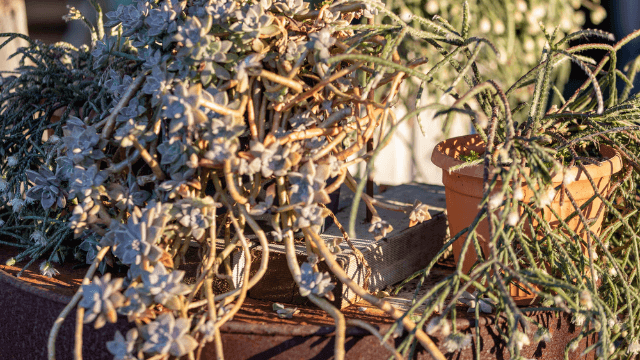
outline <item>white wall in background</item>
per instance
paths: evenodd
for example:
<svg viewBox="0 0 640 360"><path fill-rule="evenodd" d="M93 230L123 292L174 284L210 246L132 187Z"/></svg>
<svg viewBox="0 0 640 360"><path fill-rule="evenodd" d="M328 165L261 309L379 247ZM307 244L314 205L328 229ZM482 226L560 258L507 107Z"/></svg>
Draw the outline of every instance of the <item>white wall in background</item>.
<svg viewBox="0 0 640 360"><path fill-rule="evenodd" d="M435 111L430 110L422 113L420 117L424 133L424 136L415 118L407 121L399 127L390 143L380 154L375 162L374 182L381 184L396 185L414 181L424 183L442 185L442 170L431 163L431 157L432 151L436 144L445 139L442 130L442 125L444 120L442 116L435 120L433 118ZM467 116L456 116L449 136L465 135L470 133L470 123ZM399 103L394 109L397 119L401 119L407 112L406 108ZM426 90L423 95L422 104L438 101L438 99L427 99Z"/></svg>

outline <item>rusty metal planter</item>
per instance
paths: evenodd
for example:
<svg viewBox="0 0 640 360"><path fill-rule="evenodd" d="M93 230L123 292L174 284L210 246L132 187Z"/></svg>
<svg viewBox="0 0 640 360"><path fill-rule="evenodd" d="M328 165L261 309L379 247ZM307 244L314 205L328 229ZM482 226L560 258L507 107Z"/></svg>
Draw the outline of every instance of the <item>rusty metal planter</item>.
<svg viewBox="0 0 640 360"><path fill-rule="evenodd" d="M33 286L0 269L0 340L1 358L19 360L46 359L47 350L46 345L50 329L56 318L69 300L69 296L59 294L46 287ZM222 327L222 338L226 359L327 359L333 357L333 327L321 325L299 325L283 324L274 314L273 319L266 322L264 316L256 321L246 322L239 320L231 321ZM565 345L578 333L566 316L555 316L548 312L529 313L554 334L550 343L534 344L523 349L523 356L541 359L562 359ZM131 326L122 316L116 324L108 324L99 331L88 325L84 327L83 353L85 359L113 359L106 349L105 343L113 338L116 329L124 333ZM358 328L349 328L347 332L346 350L348 359L388 359L389 353L375 337ZM483 317L479 324L482 354L482 360L510 358L499 336L494 317ZM75 311L63 323L56 345L57 359L71 359L75 319ZM462 318L457 320L457 328L461 331L475 333L475 320ZM448 355L450 359L474 359L475 339L471 347L462 352ZM215 359L215 353L213 346L206 345L203 351L202 359ZM380 315L377 325L384 333L390 327L389 319ZM595 340L591 338L583 341L572 357L578 356L585 347ZM304 322L307 315L317 309L303 309L296 321ZM244 319L251 319L251 303L244 310ZM417 358L422 359L431 358L419 348ZM443 339L435 336L434 340L441 347ZM535 328L531 327L528 334L532 339ZM402 338L398 338L395 344L400 344ZM587 358L594 358L593 353Z"/></svg>

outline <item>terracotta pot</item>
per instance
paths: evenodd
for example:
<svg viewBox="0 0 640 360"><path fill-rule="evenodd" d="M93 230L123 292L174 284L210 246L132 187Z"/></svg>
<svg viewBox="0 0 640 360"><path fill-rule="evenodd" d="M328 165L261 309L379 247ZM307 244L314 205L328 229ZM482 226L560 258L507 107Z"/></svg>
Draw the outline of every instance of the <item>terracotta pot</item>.
<svg viewBox="0 0 640 360"><path fill-rule="evenodd" d="M478 135L468 135L449 139L438 144L434 149L431 160L437 166L443 169L443 178L450 231L453 236L470 225L479 211L479 205L483 197L483 165L478 165L464 168L452 173L447 170L454 166L465 163L459 157L475 152L481 154L485 153L485 144ZM600 193L607 192L611 176L622 169L622 159L618 153L609 146L601 145L601 155L606 159L598 165L591 164L584 166L596 184ZM594 190L585 174L579 168L575 167L570 169L566 175L575 181L566 186L580 207L595 194ZM602 201L598 197L582 211L586 219L596 219L589 228L596 234L600 234L604 211L598 212ZM564 219L576 210L566 197L560 206L560 192L558 192L550 206ZM528 304L536 297L512 285L509 290L517 304ZM488 239L489 235L488 223L486 219L478 225L477 232L480 236L481 247L486 255L489 251L488 244L481 239ZM472 246L467 252L463 264L463 271L468 272L479 257ZM568 226L586 240L586 233L579 217L575 216L568 222ZM464 241L467 236L462 236L453 243L454 258L458 263ZM545 211L545 218L553 228L558 227L560 223L558 219L552 216L551 211ZM533 195L533 191L523 185L524 201L529 201ZM552 180L554 188L563 182L563 174L558 174ZM495 188L502 187L500 181Z"/></svg>

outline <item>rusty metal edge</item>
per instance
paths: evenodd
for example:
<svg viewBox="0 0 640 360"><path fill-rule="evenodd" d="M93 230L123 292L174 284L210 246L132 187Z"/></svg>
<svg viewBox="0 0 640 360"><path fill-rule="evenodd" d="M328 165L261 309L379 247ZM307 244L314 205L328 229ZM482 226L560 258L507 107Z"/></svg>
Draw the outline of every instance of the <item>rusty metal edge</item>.
<svg viewBox="0 0 640 360"><path fill-rule="evenodd" d="M235 321L229 321L221 327L221 331L229 333L244 334L252 334L270 336L333 336L335 330L335 326L303 325L295 325L271 323L264 323L258 324ZM30 293L36 296L52 301L66 305L70 302L72 297L59 294L52 291L47 291L23 281L1 269L0 270L0 280L9 284L19 289ZM475 327L475 319L457 319L456 323L456 327L461 330L466 330ZM355 327L348 327L346 336L366 336L371 334L368 331ZM485 317L481 317L479 326L484 326L496 323L492 319ZM390 328L390 325L374 325L374 326L384 333Z"/></svg>

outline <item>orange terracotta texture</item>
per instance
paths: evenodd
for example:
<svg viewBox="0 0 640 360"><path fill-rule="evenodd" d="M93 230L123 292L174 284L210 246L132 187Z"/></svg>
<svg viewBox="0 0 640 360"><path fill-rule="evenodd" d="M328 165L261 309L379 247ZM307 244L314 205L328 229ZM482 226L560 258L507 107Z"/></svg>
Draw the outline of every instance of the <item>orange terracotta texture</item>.
<svg viewBox="0 0 640 360"><path fill-rule="evenodd" d="M452 236L460 232L471 224L479 211L479 205L483 197L483 174L484 170L482 165L467 167L451 173L447 170L454 166L465 163L459 157L475 152L481 154L485 152L485 145L478 135L468 135L449 139L438 144L432 153L432 162L443 170L443 179L450 232ZM611 176L622 169L622 158L613 148L601 144L600 152L605 160L597 164L585 165L586 170L593 179L601 194L607 194ZM562 183L565 175L572 180L566 187L580 207L596 193L584 172L575 166L563 174L558 174L551 179L555 188ZM587 220L595 219L590 227L595 234L599 234L605 210L598 212L602 201L597 198L581 211ZM566 196L561 206L561 194L559 190L550 206L563 220L576 210ZM489 238L488 222L485 218L478 226L477 232L483 252L487 255L489 251L488 242L483 240ZM536 297L512 285L509 290L517 304L528 304ZM467 251L462 268L465 273L469 272L479 257L472 245ZM575 216L566 224L586 241L587 235L579 218ZM456 263L460 260L460 255L466 236L466 234L455 241L452 247ZM560 225L559 220L548 211L544 211L544 217L554 229ZM533 191L523 185L524 201L530 201L533 196ZM502 188L502 183L498 182L496 189Z"/></svg>

